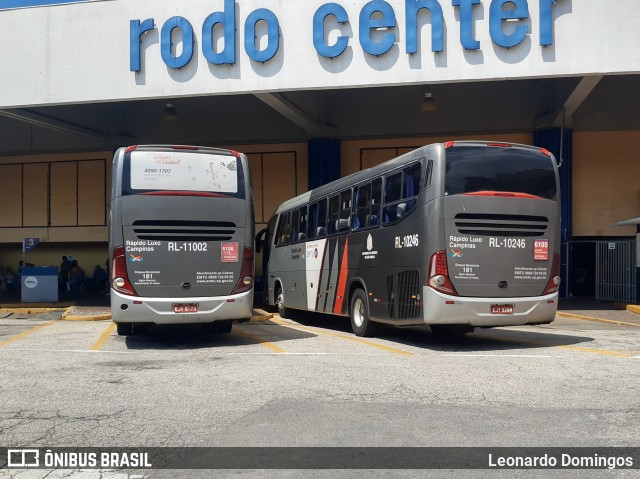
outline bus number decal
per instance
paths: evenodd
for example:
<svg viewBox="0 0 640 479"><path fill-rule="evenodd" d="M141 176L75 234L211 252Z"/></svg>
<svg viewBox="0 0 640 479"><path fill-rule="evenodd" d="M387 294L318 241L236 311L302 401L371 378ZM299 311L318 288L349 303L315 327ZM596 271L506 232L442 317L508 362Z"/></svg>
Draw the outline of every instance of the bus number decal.
<svg viewBox="0 0 640 479"><path fill-rule="evenodd" d="M239 262L239 249L238 242L223 242L221 245L221 262Z"/></svg>
<svg viewBox="0 0 640 479"><path fill-rule="evenodd" d="M169 241L167 244L169 252L206 252L208 246L206 242L181 242L183 243Z"/></svg>
<svg viewBox="0 0 640 479"><path fill-rule="evenodd" d="M549 258L549 239L536 239L534 242L534 261L547 261Z"/></svg>
<svg viewBox="0 0 640 479"><path fill-rule="evenodd" d="M395 238L395 248L397 249L415 247L419 245L419 234L411 234L413 235L397 236Z"/></svg>
<svg viewBox="0 0 640 479"><path fill-rule="evenodd" d="M522 238L503 238L489 237L489 246L495 248L525 249L526 247L526 240Z"/></svg>

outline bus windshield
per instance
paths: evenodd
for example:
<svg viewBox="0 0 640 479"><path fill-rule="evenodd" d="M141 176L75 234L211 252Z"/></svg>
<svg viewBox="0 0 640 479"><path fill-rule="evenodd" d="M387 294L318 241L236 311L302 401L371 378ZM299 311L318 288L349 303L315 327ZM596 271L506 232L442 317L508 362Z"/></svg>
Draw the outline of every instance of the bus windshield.
<svg viewBox="0 0 640 479"><path fill-rule="evenodd" d="M446 150L445 195L469 194L477 192L510 192L529 195L545 199L556 200L557 194L555 172L552 158L540 152L514 147L502 147L466 146L454 146Z"/></svg>
<svg viewBox="0 0 640 479"><path fill-rule="evenodd" d="M181 150L152 151L140 149L130 152L125 158L123 173L123 195L156 192L201 192L240 198L244 197L242 165L236 156L204 152Z"/></svg>

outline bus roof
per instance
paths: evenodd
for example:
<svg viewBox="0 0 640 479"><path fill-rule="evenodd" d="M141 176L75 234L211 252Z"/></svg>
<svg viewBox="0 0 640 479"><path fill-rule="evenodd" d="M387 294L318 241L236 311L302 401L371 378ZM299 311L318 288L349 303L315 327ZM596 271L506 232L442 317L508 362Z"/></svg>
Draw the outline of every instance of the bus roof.
<svg viewBox="0 0 640 479"><path fill-rule="evenodd" d="M530 150L540 152L540 148L529 145L500 141L468 140L462 140L425 145L395 158L370 168L356 172L347 176L333 181L283 202L276 210L276 214L307 203L312 197L317 198L329 195L356 184L381 175L392 169L401 167L407 164L422 158L431 152L431 158L435 158L442 154L447 147L454 146L465 146L494 147L505 146Z"/></svg>

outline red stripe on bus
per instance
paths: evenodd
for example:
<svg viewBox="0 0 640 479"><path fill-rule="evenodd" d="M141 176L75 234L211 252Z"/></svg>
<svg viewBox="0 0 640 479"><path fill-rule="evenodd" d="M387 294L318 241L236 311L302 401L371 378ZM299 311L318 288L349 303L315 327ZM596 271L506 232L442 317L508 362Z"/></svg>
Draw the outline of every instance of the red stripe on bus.
<svg viewBox="0 0 640 479"><path fill-rule="evenodd" d="M336 294L336 299L334 309L334 314L340 314L342 310L344 296L345 292L348 273L348 237L346 237L343 253L343 256L340 269L340 273L338 283Z"/></svg>
<svg viewBox="0 0 640 479"><path fill-rule="evenodd" d="M510 197L525 198L536 199L540 199L540 196L533 195L526 193L517 192L495 191L477 191L475 192L467 193L463 193L463 195L470 196L489 196Z"/></svg>

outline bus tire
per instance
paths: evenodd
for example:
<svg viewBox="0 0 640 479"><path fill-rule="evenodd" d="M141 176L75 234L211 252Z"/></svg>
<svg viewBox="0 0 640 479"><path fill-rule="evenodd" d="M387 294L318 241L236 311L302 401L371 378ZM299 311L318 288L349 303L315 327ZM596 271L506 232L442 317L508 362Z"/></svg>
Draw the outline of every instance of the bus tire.
<svg viewBox="0 0 640 479"><path fill-rule="evenodd" d="M350 314L352 330L357 336L366 337L370 337L375 336L379 328L379 324L372 322L369 318L369 312L368 299L364 291L358 288L354 293L351 300Z"/></svg>
<svg viewBox="0 0 640 479"><path fill-rule="evenodd" d="M116 323L117 333L120 336L128 336L133 334L133 323Z"/></svg>
<svg viewBox="0 0 640 479"><path fill-rule="evenodd" d="M435 325L430 325L430 328L433 334L439 337L459 337L474 331L474 329L472 326L461 324L446 325L440 324Z"/></svg>
<svg viewBox="0 0 640 479"><path fill-rule="evenodd" d="M230 333L232 329L232 321L221 321L214 323L216 326L216 332L221 333Z"/></svg>
<svg viewBox="0 0 640 479"><path fill-rule="evenodd" d="M283 291L281 287L279 287L276 292L276 304L278 312L281 318L285 319L290 318L290 309L284 305L284 295Z"/></svg>

